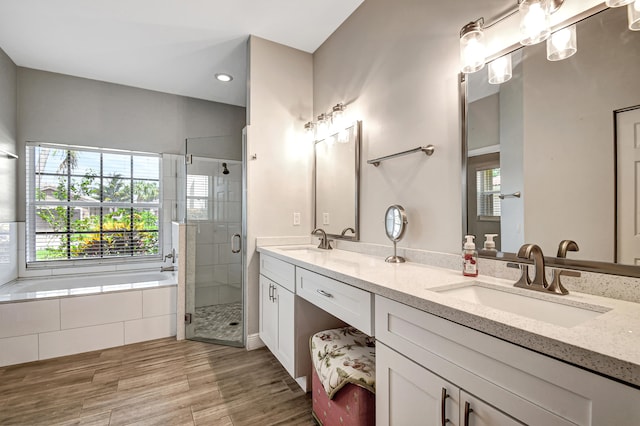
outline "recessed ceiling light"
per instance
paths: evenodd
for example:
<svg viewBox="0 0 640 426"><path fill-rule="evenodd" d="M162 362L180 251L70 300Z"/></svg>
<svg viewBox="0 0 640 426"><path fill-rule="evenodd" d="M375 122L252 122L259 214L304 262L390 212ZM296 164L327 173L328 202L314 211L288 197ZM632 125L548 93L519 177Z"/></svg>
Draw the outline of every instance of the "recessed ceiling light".
<svg viewBox="0 0 640 426"><path fill-rule="evenodd" d="M218 73L216 74L215 75L216 79L222 82L229 82L233 80L233 78L231 75L224 73Z"/></svg>

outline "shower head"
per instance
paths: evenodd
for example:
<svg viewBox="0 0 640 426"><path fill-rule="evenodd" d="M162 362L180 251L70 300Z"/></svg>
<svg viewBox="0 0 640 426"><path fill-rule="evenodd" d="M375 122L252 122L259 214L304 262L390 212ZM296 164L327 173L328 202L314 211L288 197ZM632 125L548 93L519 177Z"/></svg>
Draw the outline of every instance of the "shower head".
<svg viewBox="0 0 640 426"><path fill-rule="evenodd" d="M222 163L223 171L222 173L225 175L229 174L230 173L227 167L227 163Z"/></svg>

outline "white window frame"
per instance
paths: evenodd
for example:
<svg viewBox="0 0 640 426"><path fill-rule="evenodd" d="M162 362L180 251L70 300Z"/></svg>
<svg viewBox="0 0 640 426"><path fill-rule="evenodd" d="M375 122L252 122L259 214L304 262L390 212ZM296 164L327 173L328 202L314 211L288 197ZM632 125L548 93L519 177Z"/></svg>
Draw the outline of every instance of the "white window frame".
<svg viewBox="0 0 640 426"><path fill-rule="evenodd" d="M27 185L26 202L26 224L25 258L27 268L63 268L75 265L89 265L135 263L144 262L156 262L162 260L163 235L162 206L163 182L162 163L161 154L133 151L37 142L27 142L26 169L26 181ZM88 203L75 201L46 201L36 200L35 180L36 176L34 151L36 147L43 147L52 149L91 152L96 152L101 154L115 154L158 158L158 202L111 202L97 201L92 207L124 208L133 209L156 208L158 212L157 229L148 231L157 233L157 253L146 255L132 255L78 258L67 257L63 259L47 260L36 260L36 211L39 206L86 207ZM130 181L140 180L157 181L154 179L141 179L131 175ZM113 177L103 174L102 169L97 176L101 179ZM62 232L60 234L76 234L68 229L66 233Z"/></svg>

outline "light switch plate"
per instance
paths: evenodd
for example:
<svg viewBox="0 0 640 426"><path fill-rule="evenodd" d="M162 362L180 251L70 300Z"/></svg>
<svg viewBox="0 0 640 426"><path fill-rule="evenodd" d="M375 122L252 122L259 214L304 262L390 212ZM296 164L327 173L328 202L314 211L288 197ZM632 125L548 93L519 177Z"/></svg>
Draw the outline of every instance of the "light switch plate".
<svg viewBox="0 0 640 426"><path fill-rule="evenodd" d="M323 213L323 225L329 225L330 223L329 217L329 213L328 212L324 212L326 213Z"/></svg>
<svg viewBox="0 0 640 426"><path fill-rule="evenodd" d="M295 226L299 226L301 221L301 216L300 212L294 212L293 215L293 225Z"/></svg>

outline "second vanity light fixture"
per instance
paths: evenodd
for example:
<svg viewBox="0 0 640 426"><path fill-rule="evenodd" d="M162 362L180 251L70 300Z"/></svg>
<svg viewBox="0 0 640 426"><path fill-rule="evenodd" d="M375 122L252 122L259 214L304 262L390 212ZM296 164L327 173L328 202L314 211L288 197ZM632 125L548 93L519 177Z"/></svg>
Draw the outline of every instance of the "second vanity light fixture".
<svg viewBox="0 0 640 426"><path fill-rule="evenodd" d="M316 122L307 122L304 126L308 141L322 140L333 134L338 133L338 142L346 143L348 140L348 132L344 130L345 120L344 112L347 106L341 102L333 106L331 112L319 114Z"/></svg>
<svg viewBox="0 0 640 426"><path fill-rule="evenodd" d="M524 45L532 45L548 39L551 35L550 16L562 6L565 0L518 0L516 8L507 12L486 25L483 17L464 26L460 33L460 44L462 68L462 73L470 73L478 71L484 67L486 60L484 37L484 30L493 26L507 18L519 12L521 16L520 28L521 36L520 42ZM557 31L563 35L557 37L555 32L547 49L553 48L553 59L548 52L549 60L557 60L567 58L576 52L576 45L575 28L569 32ZM510 53L493 61L489 65L489 83L494 84L500 84L509 80L512 75L512 69Z"/></svg>

